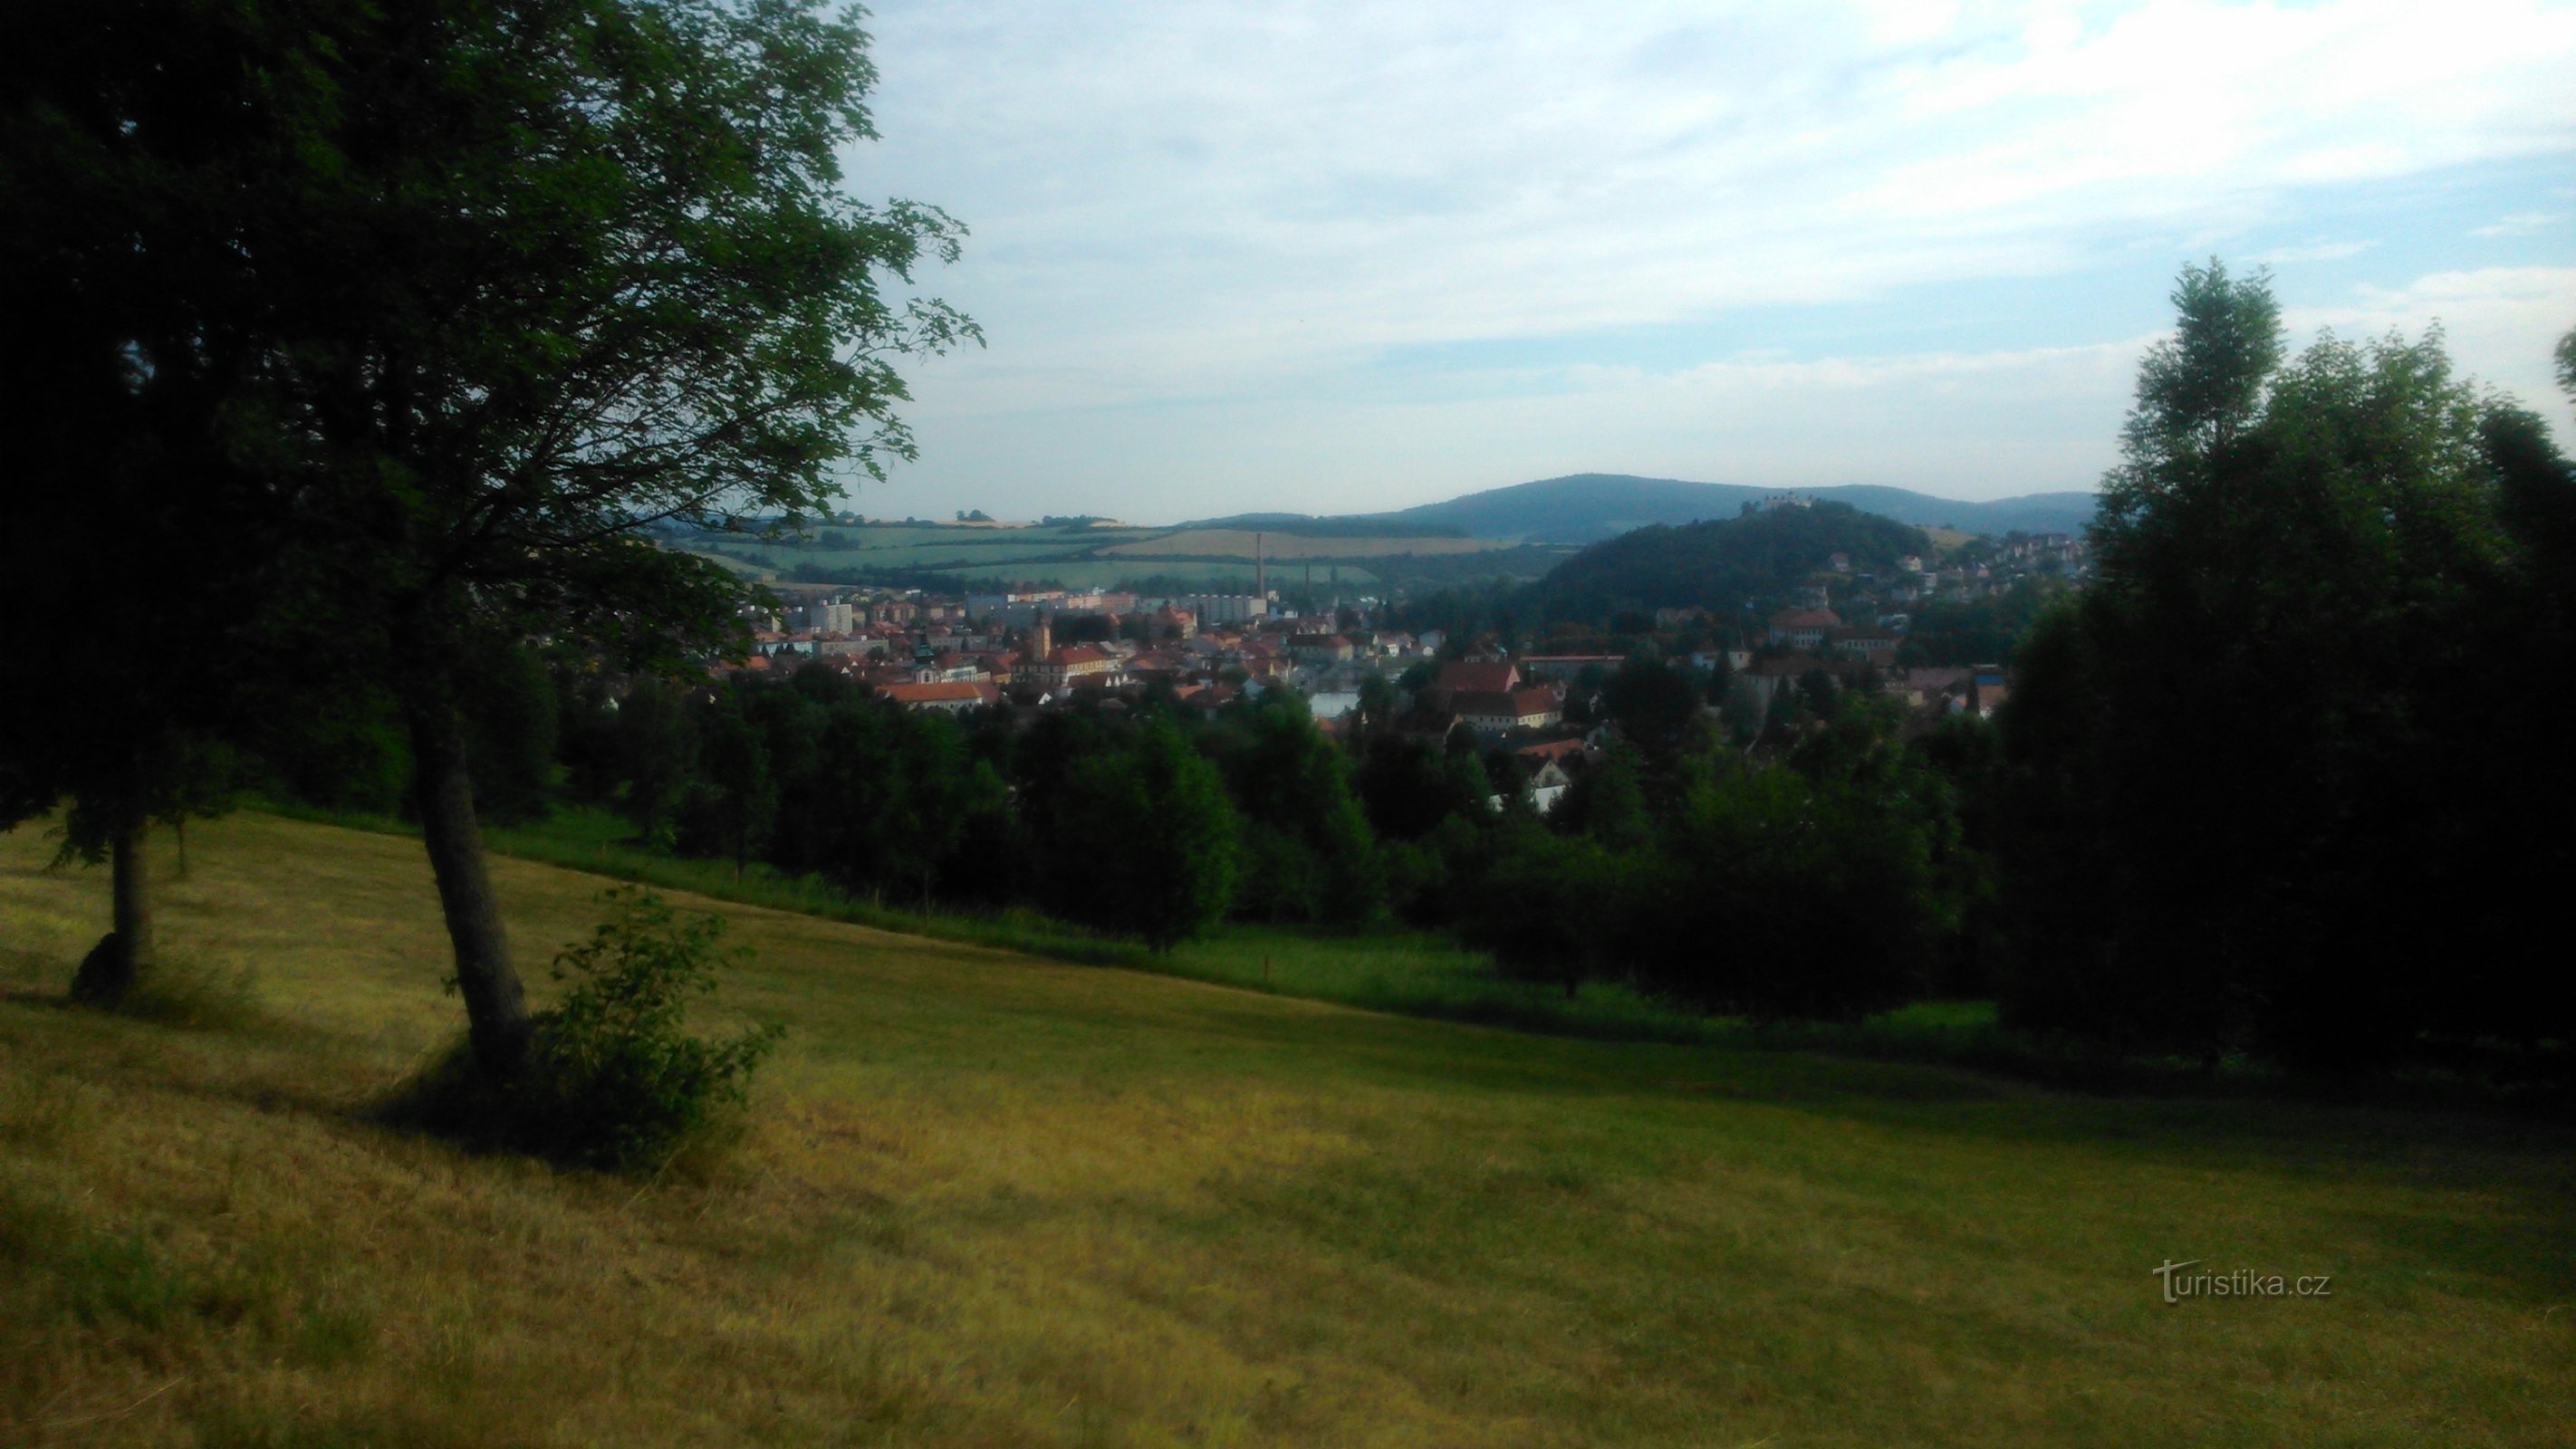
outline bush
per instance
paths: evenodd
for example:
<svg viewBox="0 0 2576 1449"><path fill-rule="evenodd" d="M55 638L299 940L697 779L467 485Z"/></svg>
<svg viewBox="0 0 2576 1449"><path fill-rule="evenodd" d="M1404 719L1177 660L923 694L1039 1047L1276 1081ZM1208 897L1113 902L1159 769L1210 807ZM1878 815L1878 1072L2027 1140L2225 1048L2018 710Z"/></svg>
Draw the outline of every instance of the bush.
<svg viewBox="0 0 2576 1449"><path fill-rule="evenodd" d="M555 959L552 975L574 984L558 1004L534 1018L526 1063L516 1080L497 1082L480 1069L462 1042L423 1080L417 1104L427 1126L492 1147L535 1153L577 1165L625 1171L660 1166L702 1134L724 1109L747 1106L749 1077L784 1032L779 1026L751 1029L725 1042L700 1039L682 1031L687 999L715 991L716 945L727 923L714 915L684 920L649 889L625 885L602 895L610 915L587 942L568 948Z"/></svg>

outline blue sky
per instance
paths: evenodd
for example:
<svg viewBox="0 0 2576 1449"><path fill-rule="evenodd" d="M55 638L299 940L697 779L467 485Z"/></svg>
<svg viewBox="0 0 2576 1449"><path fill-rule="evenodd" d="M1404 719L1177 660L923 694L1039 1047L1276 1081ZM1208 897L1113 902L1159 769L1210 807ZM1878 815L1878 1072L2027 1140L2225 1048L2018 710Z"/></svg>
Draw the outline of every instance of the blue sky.
<svg viewBox="0 0 2576 1449"><path fill-rule="evenodd" d="M1146 522L1267 508L1331 513L1396 507L1568 471L1617 471L1788 487L1878 482L1971 499L2091 486L2111 459L2138 352L2166 325L2173 272L2191 258L2270 267L2297 339L2443 324L2460 368L2576 427L2550 380L2549 344L2576 321L2576 6L2478 0L2431 3L1864 4L1160 3L1069 6L1006 0L882 0L874 9L878 141L849 158L854 190L939 203L974 229L964 261L920 280L983 322L988 348L909 366L922 459L856 497L868 514L1103 512Z"/></svg>

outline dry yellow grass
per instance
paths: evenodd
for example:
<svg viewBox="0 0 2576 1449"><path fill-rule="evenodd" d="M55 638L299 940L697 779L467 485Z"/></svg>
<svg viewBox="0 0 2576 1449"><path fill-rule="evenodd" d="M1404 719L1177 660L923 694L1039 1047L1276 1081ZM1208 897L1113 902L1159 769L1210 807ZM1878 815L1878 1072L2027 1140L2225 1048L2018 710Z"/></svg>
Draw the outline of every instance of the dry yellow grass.
<svg viewBox="0 0 2576 1449"><path fill-rule="evenodd" d="M96 873L47 874L29 831L0 846L0 1444L1218 1445L2556 1444L2576 1417L2568 1143L2563 1135L2479 1121L2278 1105L2074 1100L1943 1071L1760 1053L1544 1040L1035 960L736 906L724 908L760 960L727 988L723 1010L791 1026L740 1147L713 1166L646 1184L471 1156L374 1126L365 1108L453 1030L433 900L415 842L249 816L192 831L193 878L171 884L163 929L178 956L259 973L262 1020L199 1030L70 1012L50 1000L105 912ZM2148 1268L2179 1258L2338 1276L2331 1300L2158 1303ZM516 938L531 964L590 923L596 878L498 860Z"/></svg>

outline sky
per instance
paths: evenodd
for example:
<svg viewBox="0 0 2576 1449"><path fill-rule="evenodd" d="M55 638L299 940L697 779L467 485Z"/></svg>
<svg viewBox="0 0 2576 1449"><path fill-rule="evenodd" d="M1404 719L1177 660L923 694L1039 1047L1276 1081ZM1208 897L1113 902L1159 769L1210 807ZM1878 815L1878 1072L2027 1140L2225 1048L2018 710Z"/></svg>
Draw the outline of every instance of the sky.
<svg viewBox="0 0 2576 1449"><path fill-rule="evenodd" d="M853 496L870 517L1095 513L1153 523L1250 511L1371 512L1569 472L1621 472L1796 489L1869 482L1970 499L2092 487L2113 459L2140 352L2170 325L2173 276L2189 260L2268 268L2295 342L2442 326L2458 369L2539 409L2576 445L2576 419L2551 379L2551 344L2576 322L2576 4L2497 0L2092 4L1572 4L1495 0L1041 3L1031 0L879 0L871 9L877 139L846 158L853 193L935 203L971 228L963 259L916 279L981 322L987 345L905 364L920 458Z"/></svg>

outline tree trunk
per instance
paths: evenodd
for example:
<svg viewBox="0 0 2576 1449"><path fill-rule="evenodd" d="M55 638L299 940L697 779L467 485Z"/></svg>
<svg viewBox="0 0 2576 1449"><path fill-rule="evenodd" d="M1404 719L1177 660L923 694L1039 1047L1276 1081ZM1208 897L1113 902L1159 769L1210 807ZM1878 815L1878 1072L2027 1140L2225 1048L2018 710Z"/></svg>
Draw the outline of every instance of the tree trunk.
<svg viewBox="0 0 2576 1449"><path fill-rule="evenodd" d="M81 962L70 991L74 1000L84 1005L112 1009L123 1005L154 965L156 957L147 850L149 824L137 811L121 821L110 843L112 866L112 928Z"/></svg>
<svg viewBox="0 0 2576 1449"><path fill-rule="evenodd" d="M524 1062L529 1026L522 984L512 964L497 899L491 886L474 803L461 722L451 698L442 690L424 690L407 706L415 759L417 806L453 952L456 984L467 1008L470 1039L479 1066L496 1080L515 1078Z"/></svg>

